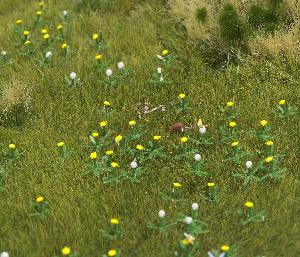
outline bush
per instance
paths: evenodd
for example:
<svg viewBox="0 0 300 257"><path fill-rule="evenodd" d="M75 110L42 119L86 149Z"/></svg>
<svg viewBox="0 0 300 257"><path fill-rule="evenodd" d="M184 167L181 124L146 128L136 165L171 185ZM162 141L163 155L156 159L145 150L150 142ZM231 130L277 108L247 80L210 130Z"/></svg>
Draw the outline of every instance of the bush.
<svg viewBox="0 0 300 257"><path fill-rule="evenodd" d="M31 91L28 85L20 83L18 80L14 79L8 83L4 84L1 94L0 101L1 110L0 115L0 125L5 127L9 127L18 128L24 126L26 122L31 115L32 105Z"/></svg>
<svg viewBox="0 0 300 257"><path fill-rule="evenodd" d="M225 4L219 18L220 32L221 37L225 42L231 46L245 45L247 41L248 37L248 34L247 29L245 25L239 17L239 16L237 12L232 4Z"/></svg>
<svg viewBox="0 0 300 257"><path fill-rule="evenodd" d="M197 9L196 14L196 18L199 23L205 23L207 20L208 16L207 9L204 7Z"/></svg>
<svg viewBox="0 0 300 257"><path fill-rule="evenodd" d="M257 5L254 5L250 7L248 14L248 22L252 27L257 29L265 26L266 12L263 8Z"/></svg>

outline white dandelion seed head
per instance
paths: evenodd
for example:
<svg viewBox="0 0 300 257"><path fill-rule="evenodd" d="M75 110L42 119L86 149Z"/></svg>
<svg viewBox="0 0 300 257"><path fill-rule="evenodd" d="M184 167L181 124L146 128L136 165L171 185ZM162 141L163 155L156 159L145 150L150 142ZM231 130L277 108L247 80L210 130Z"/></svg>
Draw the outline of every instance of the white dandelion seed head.
<svg viewBox="0 0 300 257"><path fill-rule="evenodd" d="M0 255L0 257L9 257L9 256L8 252L2 252Z"/></svg>
<svg viewBox="0 0 300 257"><path fill-rule="evenodd" d="M70 78L73 80L76 79L77 75L75 72L71 72L70 74Z"/></svg>
<svg viewBox="0 0 300 257"><path fill-rule="evenodd" d="M159 210L158 215L160 218L164 218L166 213L165 212L164 210Z"/></svg>
<svg viewBox="0 0 300 257"><path fill-rule="evenodd" d="M8 55L7 54L7 52L5 51L1 51L1 55L4 56Z"/></svg>
<svg viewBox="0 0 300 257"><path fill-rule="evenodd" d="M197 211L199 208L199 204L197 203L193 203L192 206L192 210Z"/></svg>
<svg viewBox="0 0 300 257"><path fill-rule="evenodd" d="M117 66L119 69L123 69L124 67L125 66L123 62L118 62Z"/></svg>
<svg viewBox="0 0 300 257"><path fill-rule="evenodd" d="M160 67L157 68L157 73L160 74L162 73L162 68Z"/></svg>
<svg viewBox="0 0 300 257"><path fill-rule="evenodd" d="M106 75L109 77L112 76L113 72L111 69L107 69L106 71Z"/></svg>
<svg viewBox="0 0 300 257"><path fill-rule="evenodd" d="M47 59L51 57L53 55L51 51L48 51L45 55L45 56Z"/></svg>
<svg viewBox="0 0 300 257"><path fill-rule="evenodd" d="M157 55L157 58L161 60L163 60L163 57L159 55Z"/></svg>
<svg viewBox="0 0 300 257"><path fill-rule="evenodd" d="M63 13L64 16L67 16L68 15L68 11L66 10L64 10Z"/></svg>
<svg viewBox="0 0 300 257"><path fill-rule="evenodd" d="M251 169L253 165L252 161L246 161L245 165L247 169Z"/></svg>
<svg viewBox="0 0 300 257"><path fill-rule="evenodd" d="M205 126L201 126L199 129L200 134L205 134L207 130Z"/></svg>
<svg viewBox="0 0 300 257"><path fill-rule="evenodd" d="M163 80L164 80L162 75L160 78L161 83Z"/></svg>
<svg viewBox="0 0 300 257"><path fill-rule="evenodd" d="M185 224L190 225L193 221L192 217L187 217L184 219L184 223L187 223Z"/></svg>
<svg viewBox="0 0 300 257"><path fill-rule="evenodd" d="M138 165L135 159L134 162L133 160L130 164L130 167L133 169L137 168Z"/></svg>
<svg viewBox="0 0 300 257"><path fill-rule="evenodd" d="M200 154L196 154L195 153L194 158L196 161L200 161L202 158Z"/></svg>

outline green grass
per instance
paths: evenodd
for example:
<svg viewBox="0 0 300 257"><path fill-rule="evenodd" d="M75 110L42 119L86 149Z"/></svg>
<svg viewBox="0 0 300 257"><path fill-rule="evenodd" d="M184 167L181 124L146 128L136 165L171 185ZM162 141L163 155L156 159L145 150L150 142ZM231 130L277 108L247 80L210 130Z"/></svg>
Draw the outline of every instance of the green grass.
<svg viewBox="0 0 300 257"><path fill-rule="evenodd" d="M295 257L300 255L299 236L300 191L299 187L300 125L299 114L288 119L280 119L272 113L279 99L286 99L290 104L299 106L300 88L299 71L300 63L296 60L260 60L253 57L245 58L242 65L219 70L212 69L203 62L197 49L186 37L185 30L168 15L167 7L159 1L113 1L113 10L100 9L95 11L88 8L76 8L75 1L47 1L44 19L47 24L30 30L36 43L41 40L40 29L46 26L53 37L60 22L59 13L65 9L71 12L70 31L67 40L72 52L66 59L60 56L60 44L54 42L50 47L53 53L53 63L41 68L37 62L46 49L38 47L36 54L29 58L19 56L15 44L20 41L13 32L16 19L23 19L25 24L30 24L34 19L37 8L36 1L2 0L0 4L0 51L5 50L12 57L13 65L0 65L1 88L15 77L20 83L32 85L32 111L24 126L18 128L0 124L0 146L4 152L10 143L15 143L21 158L12 164L1 159L0 167L7 175L5 182L5 191L0 193L0 251L8 251L10 256L25 257L56 256L63 246L69 246L85 257L99 257L112 248L121 249L121 256L139 256L160 257L173 256L185 231L182 225L175 226L166 236L148 229L147 224L157 221L157 211L164 208L170 220L175 220L180 212L189 213L192 202L199 202L201 218L208 223L209 233L196 238L199 248L193 257L207 256L206 251L219 248L223 244L239 246L236 256L251 257L266 256ZM102 184L101 179L92 175L83 176L89 162L88 133L99 129L98 121L105 119L99 112L99 107L104 100L109 100L115 112L109 120L110 130L107 147L114 147L117 161L125 168L131 160L129 156L119 157L118 150L112 144L114 135L129 133L128 120L138 119L135 107L138 102L148 101L153 107L163 103L167 108L163 114L154 113L141 122L145 127L146 134L138 143L144 144L155 134L160 134L168 156L165 160L154 160L144 163L145 170L140 183L123 182L119 184ZM222 143L218 132L219 126L225 119L222 109L228 100L233 100L239 110L237 121L242 137L241 144L253 154L258 145L249 135L249 129L258 127L260 119L267 119L271 125L276 152L286 152L286 157L280 166L287 168L286 176L279 181L266 181L245 187L231 175L238 167L224 161L227 145ZM198 150L202 154L211 173L211 178L199 178L187 173L184 162L175 160L176 153L172 153L172 143L178 144L179 136L169 132L169 126L177 121L192 125L201 117L208 126L208 134L213 138L214 144L210 146L201 146ZM115 87L108 88L102 82L105 78L105 71L97 72L93 66L96 52L90 45L92 33L103 31L110 48L102 52L106 65L116 71L116 63L122 60L130 71L130 77ZM172 84L156 87L149 85L148 81L157 68L155 56L165 49L178 56L169 73ZM258 210L265 210L266 219L264 223L240 226L237 212L247 200L252 200ZM41 194L49 203L49 213L45 221L27 218L32 209L29 202ZM183 203L164 202L160 196L160 192L168 192L175 181L181 181L183 194L188 200ZM119 218L124 232L121 238L112 241L102 237L99 230L109 228L109 220L114 217ZM204 199L206 183L213 180L219 189L219 202L215 204L207 203ZM177 113L172 104L181 92L185 92L190 105L186 113ZM65 141L70 156L62 162L55 154L58 141ZM63 81L74 70L82 82L77 88L68 88ZM200 137L196 130L184 133L190 138Z"/></svg>

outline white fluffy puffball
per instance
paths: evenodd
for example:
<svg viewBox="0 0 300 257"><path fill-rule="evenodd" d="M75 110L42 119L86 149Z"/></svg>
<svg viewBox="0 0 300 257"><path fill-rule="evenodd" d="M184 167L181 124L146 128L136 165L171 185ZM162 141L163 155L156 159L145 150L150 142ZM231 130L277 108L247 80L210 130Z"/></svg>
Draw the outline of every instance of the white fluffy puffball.
<svg viewBox="0 0 300 257"><path fill-rule="evenodd" d="M160 218L164 218L165 216L165 211L164 210L160 210L158 213L158 215Z"/></svg>

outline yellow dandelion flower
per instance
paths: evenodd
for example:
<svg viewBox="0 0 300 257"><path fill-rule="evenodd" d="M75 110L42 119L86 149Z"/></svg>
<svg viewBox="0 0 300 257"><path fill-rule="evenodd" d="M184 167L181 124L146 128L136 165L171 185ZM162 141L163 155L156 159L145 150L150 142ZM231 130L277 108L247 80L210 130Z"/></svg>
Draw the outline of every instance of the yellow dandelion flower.
<svg viewBox="0 0 300 257"><path fill-rule="evenodd" d="M228 106L226 107L232 107L234 104L234 102L230 101L229 102L228 101L226 105Z"/></svg>
<svg viewBox="0 0 300 257"><path fill-rule="evenodd" d="M229 127L233 128L234 127L238 124L237 123L233 121L230 121L229 123Z"/></svg>
<svg viewBox="0 0 300 257"><path fill-rule="evenodd" d="M20 25L21 23L22 25L23 21L22 19L18 19L17 21L16 19L16 24Z"/></svg>
<svg viewBox="0 0 300 257"><path fill-rule="evenodd" d="M42 7L43 5L44 7L44 2L42 1L38 3L38 6Z"/></svg>
<svg viewBox="0 0 300 257"><path fill-rule="evenodd" d="M99 122L99 125L102 127L104 127L108 125L108 122L106 121L103 121Z"/></svg>
<svg viewBox="0 0 300 257"><path fill-rule="evenodd" d="M181 137L180 141L182 142L180 143L185 143L189 140L188 139L187 137Z"/></svg>
<svg viewBox="0 0 300 257"><path fill-rule="evenodd" d="M268 122L267 120L261 120L260 123L261 126L266 126Z"/></svg>
<svg viewBox="0 0 300 257"><path fill-rule="evenodd" d="M16 148L15 144L9 144L9 149L14 150Z"/></svg>
<svg viewBox="0 0 300 257"><path fill-rule="evenodd" d="M139 144L137 146L136 144L136 149L140 150L144 150L144 146L143 146Z"/></svg>
<svg viewBox="0 0 300 257"><path fill-rule="evenodd" d="M238 143L240 142L236 141L230 144L232 145L230 146L234 147L240 144Z"/></svg>
<svg viewBox="0 0 300 257"><path fill-rule="evenodd" d="M247 201L247 203L246 201L244 205L246 206L244 207L251 208L254 206L254 203L250 201Z"/></svg>
<svg viewBox="0 0 300 257"><path fill-rule="evenodd" d="M24 31L23 34L24 36L28 36L30 33L29 31Z"/></svg>
<svg viewBox="0 0 300 257"><path fill-rule="evenodd" d="M179 96L180 99L183 99L187 96L183 93L180 93Z"/></svg>
<svg viewBox="0 0 300 257"><path fill-rule="evenodd" d="M96 152L92 152L90 155L90 159L92 159L92 160L97 158L97 153Z"/></svg>
<svg viewBox="0 0 300 257"><path fill-rule="evenodd" d="M101 54L97 54L95 57L96 60L101 60L102 59L102 55Z"/></svg>
<svg viewBox="0 0 300 257"><path fill-rule="evenodd" d="M112 162L111 165L111 167L115 168L119 167L119 164L116 162Z"/></svg>
<svg viewBox="0 0 300 257"><path fill-rule="evenodd" d="M62 50L63 49L66 49L68 45L66 44L68 43L65 43L61 45Z"/></svg>
<svg viewBox="0 0 300 257"><path fill-rule="evenodd" d="M280 105L285 105L286 104L286 100L282 99L277 103Z"/></svg>
<svg viewBox="0 0 300 257"><path fill-rule="evenodd" d="M129 121L129 125L132 126L134 126L138 123L134 120L130 120L132 121Z"/></svg>
<svg viewBox="0 0 300 257"><path fill-rule="evenodd" d="M62 248L61 252L63 256L66 256L70 254L71 253L71 249L69 247L65 247L63 248Z"/></svg>
<svg viewBox="0 0 300 257"><path fill-rule="evenodd" d="M98 138L99 137L99 133L97 132L93 132L92 135L93 138Z"/></svg>
<svg viewBox="0 0 300 257"><path fill-rule="evenodd" d="M153 136L153 139L156 140L160 140L162 138L160 137L162 136L157 135Z"/></svg>
<svg viewBox="0 0 300 257"><path fill-rule="evenodd" d="M45 39L49 39L50 35L48 34L44 34L43 37Z"/></svg>
<svg viewBox="0 0 300 257"><path fill-rule="evenodd" d="M226 245L222 245L220 249L225 252L228 252L230 250L230 246Z"/></svg>
<svg viewBox="0 0 300 257"><path fill-rule="evenodd" d="M44 13L41 11L37 11L36 14L38 16L42 15Z"/></svg>
<svg viewBox="0 0 300 257"><path fill-rule="evenodd" d="M45 28L41 30L42 35L43 34L47 34L48 32L49 31Z"/></svg>
<svg viewBox="0 0 300 257"><path fill-rule="evenodd" d="M207 183L207 186L210 187L214 187L216 185L214 184L216 183L211 182Z"/></svg>
<svg viewBox="0 0 300 257"><path fill-rule="evenodd" d="M115 249L110 249L112 250L109 250L107 254L109 257L113 257L116 256L117 252Z"/></svg>
<svg viewBox="0 0 300 257"><path fill-rule="evenodd" d="M44 201L44 197L40 196L39 195L36 199L36 202L39 203L43 202Z"/></svg>
<svg viewBox="0 0 300 257"><path fill-rule="evenodd" d="M24 45L29 45L31 42L32 41L26 40L24 43Z"/></svg>
<svg viewBox="0 0 300 257"><path fill-rule="evenodd" d="M111 224L115 225L119 224L119 220L115 218L113 218L110 220Z"/></svg>
<svg viewBox="0 0 300 257"><path fill-rule="evenodd" d="M62 23L61 25L60 23L57 27L57 30L61 30L63 27Z"/></svg>
<svg viewBox="0 0 300 257"><path fill-rule="evenodd" d="M113 154L114 153L113 150L108 150L104 153L107 155L108 155L108 156Z"/></svg>
<svg viewBox="0 0 300 257"><path fill-rule="evenodd" d="M176 182L174 182L173 185L175 188L178 188L182 186L180 183Z"/></svg>
<svg viewBox="0 0 300 257"><path fill-rule="evenodd" d="M97 40L99 37L100 36L96 33L95 32L92 36L93 41L94 40Z"/></svg>
<svg viewBox="0 0 300 257"><path fill-rule="evenodd" d="M265 161L267 163L269 163L273 161L273 158L274 157L270 156L266 158Z"/></svg>
<svg viewBox="0 0 300 257"><path fill-rule="evenodd" d="M115 137L115 142L118 143L123 139L123 136L121 135L119 135Z"/></svg>
<svg viewBox="0 0 300 257"><path fill-rule="evenodd" d="M273 141L270 140L264 143L268 146L272 146L273 145Z"/></svg>
<svg viewBox="0 0 300 257"><path fill-rule="evenodd" d="M162 53L162 55L166 55L170 52L167 50L163 50Z"/></svg>
<svg viewBox="0 0 300 257"><path fill-rule="evenodd" d="M58 142L57 145L58 147L62 147L66 144L63 142Z"/></svg>
<svg viewBox="0 0 300 257"><path fill-rule="evenodd" d="M103 104L106 108L107 107L111 105L109 101L104 101Z"/></svg>

